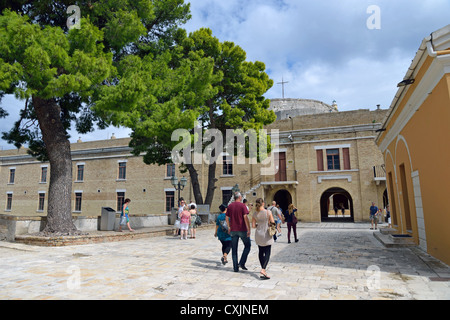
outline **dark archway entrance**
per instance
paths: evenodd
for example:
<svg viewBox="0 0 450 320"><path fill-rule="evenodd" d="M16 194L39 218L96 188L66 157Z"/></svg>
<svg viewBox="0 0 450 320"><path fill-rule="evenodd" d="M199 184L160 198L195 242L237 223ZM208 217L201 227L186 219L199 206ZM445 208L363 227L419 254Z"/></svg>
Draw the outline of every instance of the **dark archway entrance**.
<svg viewBox="0 0 450 320"><path fill-rule="evenodd" d="M280 205L280 207L283 211L283 212L287 210L288 206L288 205L292 203L292 197L289 191L283 189L276 192L273 199L276 203ZM270 206L271 204L272 203L268 203L267 206Z"/></svg>
<svg viewBox="0 0 450 320"><path fill-rule="evenodd" d="M388 195L387 190L386 188L383 194L383 208L386 208L389 203Z"/></svg>
<svg viewBox="0 0 450 320"><path fill-rule="evenodd" d="M339 188L329 188L323 193L320 200L321 216L321 222L354 222L354 214L352 197L350 195L345 189ZM343 214L342 209L345 209Z"/></svg>

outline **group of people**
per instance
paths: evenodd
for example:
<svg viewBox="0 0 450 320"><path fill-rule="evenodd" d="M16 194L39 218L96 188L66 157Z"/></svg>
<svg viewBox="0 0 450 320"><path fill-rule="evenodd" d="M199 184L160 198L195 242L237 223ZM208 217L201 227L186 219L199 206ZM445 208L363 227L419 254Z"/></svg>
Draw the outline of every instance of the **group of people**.
<svg viewBox="0 0 450 320"><path fill-rule="evenodd" d="M249 208L242 200L242 196L238 191L234 196L234 200L228 207L222 204L219 208L221 212L216 221L215 236L222 242L222 256L221 260L224 265L228 262L228 256L231 250L233 265L233 270L237 273L239 269L248 270L245 265L250 252L251 242L250 240L251 228L255 229L255 241L258 246L259 252L259 259L261 267L260 278L265 280L271 278L267 275L266 270L271 254L271 246L281 234L281 223L286 222L288 227L288 243L292 243L290 242L291 229L293 229L295 242L298 242L296 227L297 220L296 213L297 210L291 203L285 213L277 206L275 201L266 210L264 201L260 198L256 200L255 208L250 226L249 213ZM175 224L174 236L179 235L181 240L187 239L189 229L191 239L195 239L197 226L201 224L194 202L188 205L181 197L178 213L178 218ZM122 232L122 225L127 225L130 232L135 231L130 227L129 212L130 199L125 199L120 217L121 221L118 231ZM238 247L239 239L241 239L244 245L244 249L238 261ZM275 224L279 234L269 234L269 224Z"/></svg>
<svg viewBox="0 0 450 320"><path fill-rule="evenodd" d="M251 228L255 229L254 241L258 246L259 252L258 256L261 267L260 278L264 280L270 279L266 271L271 253L271 246L281 234L281 222L287 222L288 228L288 242L291 243L290 238L291 230L293 227L295 242L298 242L296 228L297 218L295 214L297 210L291 203L287 211L283 213L281 209L277 208L275 201L269 208L265 209L265 204L262 198L257 199L255 205L255 210L252 216L251 226L248 216L250 210L242 200L242 196L238 191L234 196L234 201L228 207L222 204L219 208L222 213L217 216L215 234L222 243L222 256L221 260L224 265L228 262L228 256L231 250L234 273L240 269L247 270L246 265L248 254L250 253L251 243L250 238ZM239 239L241 239L244 245L244 249L241 256L238 260L238 247ZM278 234L271 235L269 232L269 224L275 224L277 228Z"/></svg>
<svg viewBox="0 0 450 320"><path fill-rule="evenodd" d="M188 231L190 234L190 238L195 240L196 236L196 231L197 227L202 223L198 215L197 211L197 207L195 203L186 204L185 200L182 197L180 200L180 205L178 211L177 220L175 223L174 237L179 235L181 240L186 240L188 237Z"/></svg>
<svg viewBox="0 0 450 320"><path fill-rule="evenodd" d="M371 225L371 230L373 230L373 229L377 230L378 220L382 217L383 213L382 209L377 207L373 201L369 209ZM391 217L390 212L389 205L387 205L385 211L386 213L385 218L385 222L387 222L390 229L391 225Z"/></svg>
<svg viewBox="0 0 450 320"><path fill-rule="evenodd" d="M293 229L295 242L298 242L296 226L297 222L296 214L297 210L293 204L289 204L288 208L284 213L274 200L271 205L266 210L264 200L259 197L256 201L255 208L250 226L249 213L249 208L239 192L235 192L234 201L228 207L223 204L219 206L220 213L216 221L215 236L222 242L222 265L228 263L228 254L232 251L233 270L237 273L239 269L248 270L245 265L251 246L250 236L251 232L251 228L255 229L255 241L258 246L259 252L258 256L261 267L260 278L264 280L270 279L266 271L268 263L270 259L272 245L281 235L281 224L286 222L288 230L288 243L291 243L291 229ZM174 236L179 235L181 240L187 239L189 229L191 239L196 239L196 229L201 223L198 216L195 203L187 205L184 199L181 197L178 213L178 218L175 224ZM134 231L130 226L129 213L129 205L132 201L127 198L124 202L120 218L120 223L118 231L122 232L122 225L126 225L131 233ZM370 210L371 229L377 229L378 219L382 212L373 201ZM241 256L238 260L238 247L239 239L241 239L244 245L244 249ZM389 205L386 208L386 222L391 225ZM271 235L269 232L270 224L275 225L278 233Z"/></svg>

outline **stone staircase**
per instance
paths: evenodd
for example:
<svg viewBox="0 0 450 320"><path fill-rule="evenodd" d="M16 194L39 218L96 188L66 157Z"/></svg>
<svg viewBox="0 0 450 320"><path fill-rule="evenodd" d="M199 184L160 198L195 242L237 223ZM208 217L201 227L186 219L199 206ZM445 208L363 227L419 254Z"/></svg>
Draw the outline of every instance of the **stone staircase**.
<svg viewBox="0 0 450 320"><path fill-rule="evenodd" d="M248 184L248 186L252 186L246 191L240 191L242 195L243 199L244 199L250 194L254 192L260 188L261 186L261 179L260 175L257 175L257 176L251 179L244 183L244 189ZM234 203L234 197L232 196L228 204L229 206L233 201Z"/></svg>

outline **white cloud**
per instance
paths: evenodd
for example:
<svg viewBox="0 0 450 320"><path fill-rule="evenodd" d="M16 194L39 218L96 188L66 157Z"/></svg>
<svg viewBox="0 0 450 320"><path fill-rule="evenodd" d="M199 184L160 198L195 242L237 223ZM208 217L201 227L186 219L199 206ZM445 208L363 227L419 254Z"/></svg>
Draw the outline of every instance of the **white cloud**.
<svg viewBox="0 0 450 320"><path fill-rule="evenodd" d="M394 1L382 0L321 0L313 1L297 0L233 1L211 0L191 0L193 19L185 26L191 31L203 27L211 27L214 35L222 41L229 40L241 46L247 53L248 60L258 60L265 63L267 72L275 82L274 87L265 95L270 98L281 98L281 86L276 84L283 79L290 82L285 86L285 96L293 98L311 98L330 103L336 98L342 110L365 108L374 108L380 103L384 109L389 106L397 90L396 84L401 81L423 38L449 23L450 1L440 0L398 0ZM370 5L376 5L380 8L381 30L368 30L367 19L372 15L366 11ZM217 12L218 7L223 11Z"/></svg>

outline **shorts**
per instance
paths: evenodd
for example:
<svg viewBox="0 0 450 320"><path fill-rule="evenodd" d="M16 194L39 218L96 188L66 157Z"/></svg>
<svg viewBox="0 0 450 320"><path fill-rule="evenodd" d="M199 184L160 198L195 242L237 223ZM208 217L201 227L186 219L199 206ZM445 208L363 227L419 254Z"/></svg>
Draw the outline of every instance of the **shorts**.
<svg viewBox="0 0 450 320"><path fill-rule="evenodd" d="M180 228L182 230L188 230L189 226L189 223L181 223Z"/></svg>
<svg viewBox="0 0 450 320"><path fill-rule="evenodd" d="M376 220L377 216L375 213L374 215L370 215L370 220Z"/></svg>

